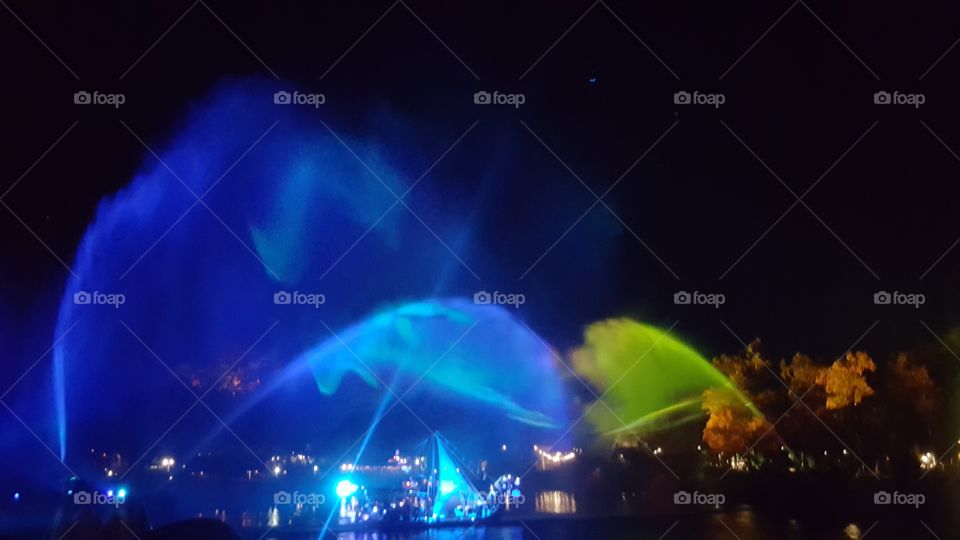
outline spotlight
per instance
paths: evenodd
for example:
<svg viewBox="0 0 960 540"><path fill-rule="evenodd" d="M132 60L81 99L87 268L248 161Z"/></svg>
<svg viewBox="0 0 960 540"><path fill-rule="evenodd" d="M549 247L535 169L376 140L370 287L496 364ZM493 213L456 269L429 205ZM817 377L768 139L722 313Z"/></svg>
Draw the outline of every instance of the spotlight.
<svg viewBox="0 0 960 540"><path fill-rule="evenodd" d="M354 494L358 490L358 486L350 481L349 479L342 479L336 486L335 490L337 495L342 499L344 499Z"/></svg>

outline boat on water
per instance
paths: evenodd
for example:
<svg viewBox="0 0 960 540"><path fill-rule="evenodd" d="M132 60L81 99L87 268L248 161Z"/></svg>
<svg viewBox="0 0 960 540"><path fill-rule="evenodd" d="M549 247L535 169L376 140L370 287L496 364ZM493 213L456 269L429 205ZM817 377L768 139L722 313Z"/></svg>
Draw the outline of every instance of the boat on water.
<svg viewBox="0 0 960 540"><path fill-rule="evenodd" d="M442 434L436 433L418 445L412 457L402 456L398 450L385 466L343 465L340 470L347 475L336 486L339 508L329 528L335 531L366 529L411 529L470 525L492 519L501 508L508 507L522 501L519 478L507 473L494 479L486 474L485 466L472 466Z"/></svg>

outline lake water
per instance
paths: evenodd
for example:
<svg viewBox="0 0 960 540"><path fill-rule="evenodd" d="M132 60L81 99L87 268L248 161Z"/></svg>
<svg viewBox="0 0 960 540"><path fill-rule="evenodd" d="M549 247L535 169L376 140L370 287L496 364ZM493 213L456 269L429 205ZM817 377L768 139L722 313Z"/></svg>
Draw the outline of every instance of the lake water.
<svg viewBox="0 0 960 540"><path fill-rule="evenodd" d="M510 524L429 530L412 533L354 532L336 534L337 540L620 540L678 540L682 539L723 540L783 540L795 539L854 540L866 537L870 540L899 540L917 538L939 539L958 538L955 530L942 522L898 516L861 522L847 522L819 523L812 520L801 521L788 518L774 518L762 516L750 509L740 509L735 511L645 519L627 518L587 519L573 517L531 518ZM308 535L268 534L261 540L320 540L320 534ZM330 539L334 536L327 533L325 537Z"/></svg>

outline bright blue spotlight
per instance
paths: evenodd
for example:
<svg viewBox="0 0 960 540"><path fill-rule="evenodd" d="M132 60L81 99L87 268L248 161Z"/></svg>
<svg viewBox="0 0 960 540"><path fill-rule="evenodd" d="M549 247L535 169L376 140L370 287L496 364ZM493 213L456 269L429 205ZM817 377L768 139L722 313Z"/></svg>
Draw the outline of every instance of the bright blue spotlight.
<svg viewBox="0 0 960 540"><path fill-rule="evenodd" d="M342 479L336 486L336 493L340 498L344 499L354 494L358 490L358 486L350 481L349 479Z"/></svg>
<svg viewBox="0 0 960 540"><path fill-rule="evenodd" d="M127 493L126 489L122 488L120 488L117 492L117 497L121 499L122 499L126 498L127 494Z"/></svg>

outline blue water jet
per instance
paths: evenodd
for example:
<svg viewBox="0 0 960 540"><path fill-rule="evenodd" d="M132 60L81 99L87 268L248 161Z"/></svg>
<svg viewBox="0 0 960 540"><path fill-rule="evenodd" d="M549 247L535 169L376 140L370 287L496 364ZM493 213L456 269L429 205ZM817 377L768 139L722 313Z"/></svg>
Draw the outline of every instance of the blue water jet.
<svg viewBox="0 0 960 540"><path fill-rule="evenodd" d="M273 104L274 83L248 80L223 85L193 105L167 142L145 139L152 149L128 186L102 201L78 249L60 306L55 336L80 323L55 346L53 372L60 457L67 458L71 448L121 447L134 457L154 444L183 444L157 440L159 425L172 423L202 392L229 423L245 414L254 416L235 428L243 438L350 440L350 430L368 425L384 390L366 369L357 367L353 353L335 347L347 343L381 378L397 375L400 394L474 322L478 325L403 399L434 410L440 402L462 416L433 419L438 423L461 424L465 414L504 426L504 433L471 429L485 444L518 434L548 443L552 432L566 426L565 397L551 350L506 308L473 305L468 299L479 287L475 276L460 262L476 267L489 250L479 243L469 216L481 219L477 201L421 182L403 201L416 211L417 219L395 200L440 154L422 149L414 129L391 128L408 147L389 149L380 137L354 136L333 119ZM122 306L75 303L75 293L124 294ZM325 302L316 306L277 303L274 296L282 292L323 295ZM190 435L209 433L209 424L189 416L178 426ZM225 388L223 376L235 365L230 378L242 372L238 386ZM544 224L544 245L555 233L554 224ZM365 122L378 126L385 118L380 112ZM279 380L285 381L282 392L268 391ZM490 261L482 267L496 274Z"/></svg>

